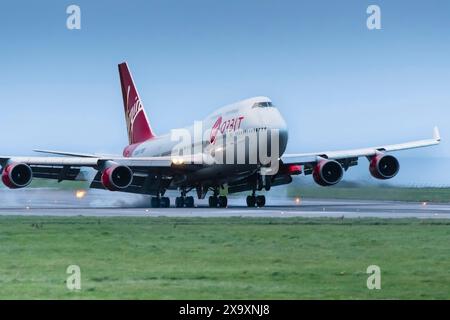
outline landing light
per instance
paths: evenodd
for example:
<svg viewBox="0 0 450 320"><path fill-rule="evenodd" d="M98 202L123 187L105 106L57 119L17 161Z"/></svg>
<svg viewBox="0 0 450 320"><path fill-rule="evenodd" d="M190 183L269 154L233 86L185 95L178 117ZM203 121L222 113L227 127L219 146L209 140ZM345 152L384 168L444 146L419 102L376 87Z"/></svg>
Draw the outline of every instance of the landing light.
<svg viewBox="0 0 450 320"><path fill-rule="evenodd" d="M301 202L301 200L298 196L295 200L295 202L298 206Z"/></svg>
<svg viewBox="0 0 450 320"><path fill-rule="evenodd" d="M75 194L75 195L77 199L81 199L85 197L86 193L86 191L84 190L77 190Z"/></svg>
<svg viewBox="0 0 450 320"><path fill-rule="evenodd" d="M184 159L182 158L173 158L172 161L173 164L178 165L182 165L184 163Z"/></svg>

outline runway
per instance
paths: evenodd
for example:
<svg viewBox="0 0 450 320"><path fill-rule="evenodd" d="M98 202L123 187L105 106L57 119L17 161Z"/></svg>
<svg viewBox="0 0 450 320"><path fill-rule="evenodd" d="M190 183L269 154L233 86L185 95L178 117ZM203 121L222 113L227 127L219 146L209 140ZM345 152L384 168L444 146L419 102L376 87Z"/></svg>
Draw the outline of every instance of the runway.
<svg viewBox="0 0 450 320"><path fill-rule="evenodd" d="M246 208L245 198L229 198L229 208L223 209L212 209L208 207L206 200L196 201L196 208L165 208L157 209L149 208L149 197L145 196L114 193L91 189L88 193L71 191L39 189L10 190L2 189L0 192L0 215L47 216L127 216L134 217L138 216L157 217L161 216L174 217L274 217L282 218L291 217L333 217L356 218L361 217L396 218L443 219L450 219L450 204L414 203L375 201L333 200L290 199L282 198L268 198L266 208Z"/></svg>

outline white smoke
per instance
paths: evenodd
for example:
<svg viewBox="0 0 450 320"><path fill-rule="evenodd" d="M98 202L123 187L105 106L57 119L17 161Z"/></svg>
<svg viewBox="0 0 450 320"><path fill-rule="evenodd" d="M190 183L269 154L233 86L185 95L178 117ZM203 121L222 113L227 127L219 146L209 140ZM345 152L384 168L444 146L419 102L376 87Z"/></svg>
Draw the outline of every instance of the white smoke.
<svg viewBox="0 0 450 320"><path fill-rule="evenodd" d="M150 205L150 197L145 195L140 195L89 189L84 192L82 197L77 197L77 190L62 190L50 188L29 188L17 190L0 189L0 208L91 208L148 208Z"/></svg>

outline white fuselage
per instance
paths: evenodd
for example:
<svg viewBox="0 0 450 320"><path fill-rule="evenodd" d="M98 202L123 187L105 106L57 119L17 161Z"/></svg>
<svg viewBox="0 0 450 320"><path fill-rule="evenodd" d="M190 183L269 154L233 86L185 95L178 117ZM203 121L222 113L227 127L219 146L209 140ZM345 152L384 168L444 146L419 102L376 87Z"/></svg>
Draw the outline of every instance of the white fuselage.
<svg viewBox="0 0 450 320"><path fill-rule="evenodd" d="M232 104L219 109L208 116L203 120L198 122L193 126L181 129L176 129L167 134L158 136L140 144L131 150L126 149L124 155L128 157L147 157L195 154L202 154L217 158L217 154L222 154L231 148L238 150L240 145L245 144L246 139L254 137L255 133L271 132L276 130L279 135L279 157L283 154L286 148L287 140L287 127L285 122L278 109L273 106L270 99L265 97L255 97ZM258 152L255 150L249 152Z"/></svg>

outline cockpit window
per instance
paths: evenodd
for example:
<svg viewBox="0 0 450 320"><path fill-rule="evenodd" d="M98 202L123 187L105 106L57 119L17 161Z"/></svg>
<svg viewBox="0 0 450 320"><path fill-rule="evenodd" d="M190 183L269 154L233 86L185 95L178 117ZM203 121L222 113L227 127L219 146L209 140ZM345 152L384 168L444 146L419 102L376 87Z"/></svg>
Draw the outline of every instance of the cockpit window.
<svg viewBox="0 0 450 320"><path fill-rule="evenodd" d="M258 102L253 105L253 108L261 108L274 107L272 103L273 102Z"/></svg>

